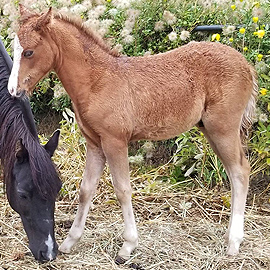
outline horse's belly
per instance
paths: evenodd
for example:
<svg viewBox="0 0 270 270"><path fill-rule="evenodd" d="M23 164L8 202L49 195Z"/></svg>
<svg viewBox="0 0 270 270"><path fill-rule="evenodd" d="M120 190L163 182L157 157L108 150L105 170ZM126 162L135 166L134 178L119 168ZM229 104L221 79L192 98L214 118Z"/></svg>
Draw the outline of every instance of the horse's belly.
<svg viewBox="0 0 270 270"><path fill-rule="evenodd" d="M160 124L152 125L146 125L142 126L139 128L135 128L133 132L131 137L131 141L144 140L164 140L172 138L177 136L193 127L196 123L196 122L188 124L187 123L180 125L178 124L180 123L176 123L172 125L158 125Z"/></svg>

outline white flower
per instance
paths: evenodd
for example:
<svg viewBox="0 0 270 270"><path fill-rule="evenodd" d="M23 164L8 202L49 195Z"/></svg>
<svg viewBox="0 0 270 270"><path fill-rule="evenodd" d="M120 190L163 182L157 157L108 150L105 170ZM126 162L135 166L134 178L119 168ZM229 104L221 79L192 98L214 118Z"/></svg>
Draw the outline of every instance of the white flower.
<svg viewBox="0 0 270 270"><path fill-rule="evenodd" d="M157 31L162 31L164 28L164 22L163 21L159 21L155 23L155 25L154 30Z"/></svg>
<svg viewBox="0 0 270 270"><path fill-rule="evenodd" d="M70 0L57 0L57 3L61 4L62 6L66 6L67 7L71 5L72 4Z"/></svg>
<svg viewBox="0 0 270 270"><path fill-rule="evenodd" d="M16 34L13 30L14 29L8 28L7 31L9 39L14 39Z"/></svg>
<svg viewBox="0 0 270 270"><path fill-rule="evenodd" d="M100 22L100 26L105 28L109 28L114 22L113 20L109 19L105 19L101 21Z"/></svg>
<svg viewBox="0 0 270 270"><path fill-rule="evenodd" d="M84 0L82 3L82 5L86 7L87 9L88 10L92 8L92 4L91 1L87 0ZM59 3L59 0L58 1Z"/></svg>
<svg viewBox="0 0 270 270"><path fill-rule="evenodd" d="M180 39L184 41L188 39L190 35L190 32L188 31L183 30L180 35Z"/></svg>
<svg viewBox="0 0 270 270"><path fill-rule="evenodd" d="M105 5L107 1L105 0L95 0L95 4L98 5Z"/></svg>
<svg viewBox="0 0 270 270"><path fill-rule="evenodd" d="M12 7L14 7L9 3L7 4L5 4L3 8L3 15L8 16L9 15L14 11Z"/></svg>
<svg viewBox="0 0 270 270"><path fill-rule="evenodd" d="M228 25L230 26L228 26L224 28L223 29L223 33L224 35L228 35L233 33L235 31L236 27L234 26Z"/></svg>
<svg viewBox="0 0 270 270"><path fill-rule="evenodd" d="M130 163L141 164L144 160L143 156L141 155L134 155L136 156L131 156L129 157L129 161Z"/></svg>
<svg viewBox="0 0 270 270"><path fill-rule="evenodd" d="M98 17L102 16L106 10L106 6L104 5L99 5L94 8L96 9L94 9Z"/></svg>
<svg viewBox="0 0 270 270"><path fill-rule="evenodd" d="M66 95L66 93L64 89L61 84L56 84L53 89L54 93L54 98L58 98L62 96Z"/></svg>
<svg viewBox="0 0 270 270"><path fill-rule="evenodd" d="M126 22L125 20L125 27L126 29L130 29L130 33L131 32L134 26L135 22L136 21L131 20L127 20Z"/></svg>
<svg viewBox="0 0 270 270"><path fill-rule="evenodd" d="M84 5L80 4L78 4L74 5L73 7L71 7L70 11L75 14L80 14L87 11L87 9Z"/></svg>
<svg viewBox="0 0 270 270"><path fill-rule="evenodd" d="M252 12L254 17L259 17L259 18L263 16L264 15L264 11L260 8L255 8L257 7L253 8L253 12Z"/></svg>
<svg viewBox="0 0 270 270"><path fill-rule="evenodd" d="M100 24L99 20L95 19L90 19L84 22L84 24L85 26L90 28L96 31L99 29L99 24Z"/></svg>
<svg viewBox="0 0 270 270"><path fill-rule="evenodd" d="M177 38L177 33L173 31L169 34L168 33L168 37L170 41L175 41Z"/></svg>
<svg viewBox="0 0 270 270"><path fill-rule="evenodd" d="M112 16L116 16L118 12L118 10L114 8L112 9L111 9L107 12Z"/></svg>
<svg viewBox="0 0 270 270"><path fill-rule="evenodd" d="M126 9L130 7L131 3L131 1L129 0L113 0L112 3L113 5L120 9Z"/></svg>
<svg viewBox="0 0 270 270"><path fill-rule="evenodd" d="M123 28L120 34L123 38L124 37L128 36L131 32L132 30L127 28Z"/></svg>
<svg viewBox="0 0 270 270"><path fill-rule="evenodd" d="M265 113L261 113L259 116L259 121L264 122L266 122L268 119L268 117Z"/></svg>
<svg viewBox="0 0 270 270"><path fill-rule="evenodd" d="M149 141L146 141L142 147L144 149L147 151L152 151L154 149L154 145L153 142ZM147 52L151 54L151 51L149 51Z"/></svg>
<svg viewBox="0 0 270 270"><path fill-rule="evenodd" d="M125 38L123 40L124 43L129 44L133 42L134 41L134 37L132 35L129 35L125 36Z"/></svg>
<svg viewBox="0 0 270 270"><path fill-rule="evenodd" d="M144 56L149 56L153 53L150 51L146 51L144 54Z"/></svg>
<svg viewBox="0 0 270 270"><path fill-rule="evenodd" d="M167 24L171 25L175 23L176 22L176 18L174 14L173 14L169 11L165 10L163 14L163 16L164 20L168 23Z"/></svg>
<svg viewBox="0 0 270 270"><path fill-rule="evenodd" d="M99 31L97 31L100 36L103 37L107 34L108 31L109 30L103 27L102 27L97 30Z"/></svg>
<svg viewBox="0 0 270 270"><path fill-rule="evenodd" d="M115 50L119 52L123 51L123 46L120 44L116 44L114 47Z"/></svg>
<svg viewBox="0 0 270 270"><path fill-rule="evenodd" d="M129 20L131 20L135 21L138 16L140 13L140 11L138 10L133 9L129 9L126 11L127 17L128 15Z"/></svg>

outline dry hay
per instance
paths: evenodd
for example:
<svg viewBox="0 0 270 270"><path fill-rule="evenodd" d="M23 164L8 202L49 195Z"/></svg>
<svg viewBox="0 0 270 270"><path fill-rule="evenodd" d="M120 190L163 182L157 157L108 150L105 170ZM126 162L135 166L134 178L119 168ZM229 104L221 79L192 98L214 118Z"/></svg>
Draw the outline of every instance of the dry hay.
<svg viewBox="0 0 270 270"><path fill-rule="evenodd" d="M94 207L89 213L84 234L80 242L76 245L71 254L60 254L55 261L43 264L36 262L27 247L27 239L19 217L10 207L4 195L0 195L0 269L87 269L100 269L104 270L121 269L131 269L130 266L142 266L138 269L153 269L157 270L178 269L270 269L270 211L266 209L260 209L254 205L249 205L246 210L245 229L245 239L241 247L241 254L234 258L225 255L226 244L223 237L228 224L229 211L222 202L220 192L214 191L206 192L202 190L182 192L172 192L172 188L165 183L157 183L153 191L147 193L145 187L150 184L141 179L135 179L132 183L135 191L133 200L140 239L139 246L133 256L125 265L119 266L115 265L114 259L122 243L122 237L123 227L121 211L109 181L106 177L101 184L94 202ZM59 243L65 238L74 218L78 201L76 197L73 201L59 201L56 206L56 238ZM222 196L226 197L230 192L222 190Z"/></svg>

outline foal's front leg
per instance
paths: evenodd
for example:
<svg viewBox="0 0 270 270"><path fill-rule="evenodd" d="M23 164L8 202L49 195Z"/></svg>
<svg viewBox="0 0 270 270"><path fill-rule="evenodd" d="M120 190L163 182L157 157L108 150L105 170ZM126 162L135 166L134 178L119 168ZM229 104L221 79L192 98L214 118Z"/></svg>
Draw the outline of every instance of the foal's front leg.
<svg viewBox="0 0 270 270"><path fill-rule="evenodd" d="M96 147L92 145L88 144L87 146L86 165L80 189L79 204L75 219L69 232L68 236L59 248L59 252L60 251L64 253L69 253L74 245L78 242L82 235L84 228L87 215L93 198L95 194L99 179L103 171L105 164L105 157L101 148Z"/></svg>
<svg viewBox="0 0 270 270"><path fill-rule="evenodd" d="M132 192L130 182L129 170L128 153L128 148L126 143L119 140L114 139L102 140L102 147L109 165L115 191L117 197L121 205L124 221L125 227L123 235L124 241L123 245L119 252L115 263L122 263L129 258L131 253L138 245L138 236L135 221L132 205L131 198Z"/></svg>

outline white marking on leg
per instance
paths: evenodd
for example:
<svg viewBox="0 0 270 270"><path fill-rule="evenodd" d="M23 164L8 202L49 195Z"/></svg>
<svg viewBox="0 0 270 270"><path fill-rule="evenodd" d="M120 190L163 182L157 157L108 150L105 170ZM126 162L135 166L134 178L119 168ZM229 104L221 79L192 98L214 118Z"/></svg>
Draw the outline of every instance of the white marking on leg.
<svg viewBox="0 0 270 270"><path fill-rule="evenodd" d="M229 233L229 247L228 254L231 255L235 255L238 253L240 245L243 239L244 235L244 216L239 214L233 214L231 222L231 225Z"/></svg>
<svg viewBox="0 0 270 270"><path fill-rule="evenodd" d="M87 152L86 165L82 182L80 192L80 201L76 216L68 235L68 236L60 246L59 251L66 253L70 253L72 247L78 242L81 237L83 233L87 215L97 188L98 182L103 170L105 163L105 159L103 155L100 150L87 148Z"/></svg>
<svg viewBox="0 0 270 270"><path fill-rule="evenodd" d="M138 246L138 235L134 216L133 209L131 201L131 197L130 195L130 200L126 203L122 205L122 211L124 220L125 228L123 235L124 241L122 248L119 250L118 255L124 259L127 260L129 259L130 255L134 249Z"/></svg>
<svg viewBox="0 0 270 270"><path fill-rule="evenodd" d="M18 75L20 67L21 56L23 51L23 47L20 44L18 36L16 34L14 41L14 57L13 66L10 77L9 76L8 86L8 90L9 92L12 96L16 96L17 92L18 82Z"/></svg>
<svg viewBox="0 0 270 270"><path fill-rule="evenodd" d="M89 208L89 204L84 206L80 205L79 206L75 219L69 232L68 236L60 246L58 250L64 253L69 253L71 252L71 248L79 241L83 233L85 223Z"/></svg>
<svg viewBox="0 0 270 270"><path fill-rule="evenodd" d="M51 260L53 260L53 256L52 253L53 255L53 250L54 244L53 240L50 234L49 234L48 238L45 242L45 244L46 244L48 248L47 253L47 257Z"/></svg>

